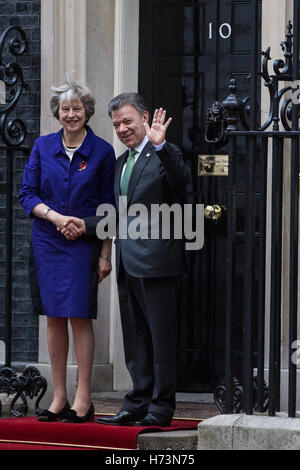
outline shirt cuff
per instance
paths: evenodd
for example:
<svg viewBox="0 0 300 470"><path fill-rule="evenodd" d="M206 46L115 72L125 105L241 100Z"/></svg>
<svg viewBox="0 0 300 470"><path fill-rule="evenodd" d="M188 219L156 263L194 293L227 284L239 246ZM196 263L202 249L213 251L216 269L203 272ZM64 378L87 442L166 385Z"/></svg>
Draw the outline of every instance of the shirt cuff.
<svg viewBox="0 0 300 470"><path fill-rule="evenodd" d="M164 140L164 142L162 144L158 145L154 145L154 149L157 151L163 150L162 149L164 146L166 142L166 140Z"/></svg>

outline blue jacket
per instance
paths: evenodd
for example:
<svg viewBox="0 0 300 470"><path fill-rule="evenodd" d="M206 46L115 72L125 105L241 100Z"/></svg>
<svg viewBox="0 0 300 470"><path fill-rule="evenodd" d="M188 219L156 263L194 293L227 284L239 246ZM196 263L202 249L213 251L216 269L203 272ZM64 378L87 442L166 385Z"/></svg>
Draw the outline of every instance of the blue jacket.
<svg viewBox="0 0 300 470"><path fill-rule="evenodd" d="M110 144L94 134L90 127L86 126L87 134L83 144L74 154L71 164L62 144L62 128L59 132L39 137L35 142L33 149L24 169L23 181L19 195L19 199L26 213L31 216L32 209L38 204L42 202L61 214L82 217L95 215L98 205L102 203L114 204L113 185L113 179L115 160L114 150ZM56 230L52 224L48 223L49 230Z"/></svg>

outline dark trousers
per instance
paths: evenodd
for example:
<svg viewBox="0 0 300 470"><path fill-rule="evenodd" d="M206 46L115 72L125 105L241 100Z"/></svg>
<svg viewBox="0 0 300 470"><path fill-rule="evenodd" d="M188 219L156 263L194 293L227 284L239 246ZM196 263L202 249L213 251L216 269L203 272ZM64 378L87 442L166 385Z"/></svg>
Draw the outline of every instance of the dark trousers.
<svg viewBox="0 0 300 470"><path fill-rule="evenodd" d="M168 418L172 418L175 407L176 379L176 314L178 302L178 277L152 278L136 278L131 276L122 269L122 273L118 281L118 286L126 365L133 383L133 390L126 395L123 410L139 413L156 412Z"/></svg>

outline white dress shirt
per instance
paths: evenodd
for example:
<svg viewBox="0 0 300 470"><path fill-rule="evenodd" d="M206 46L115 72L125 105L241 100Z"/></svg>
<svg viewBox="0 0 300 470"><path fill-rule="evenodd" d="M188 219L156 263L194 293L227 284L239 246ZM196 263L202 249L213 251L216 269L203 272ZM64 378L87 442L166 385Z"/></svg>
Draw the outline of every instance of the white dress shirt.
<svg viewBox="0 0 300 470"><path fill-rule="evenodd" d="M142 152L149 139L148 138L146 134L142 142L136 147L133 149L137 152L134 157L135 161L135 163ZM165 143L165 140L163 143L158 146L154 146L155 150L158 151L162 149ZM122 179L127 163L127 159L124 163L122 171L121 178Z"/></svg>

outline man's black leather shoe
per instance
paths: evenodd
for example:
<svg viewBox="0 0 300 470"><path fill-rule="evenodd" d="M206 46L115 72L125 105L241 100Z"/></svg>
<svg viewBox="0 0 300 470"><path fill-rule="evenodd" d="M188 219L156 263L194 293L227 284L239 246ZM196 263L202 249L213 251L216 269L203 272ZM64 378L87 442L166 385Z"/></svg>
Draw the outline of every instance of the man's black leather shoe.
<svg viewBox="0 0 300 470"><path fill-rule="evenodd" d="M122 410L116 415L112 416L98 417L96 418L96 422L102 424L127 426L135 424L135 423L138 419L142 419L142 416L128 411Z"/></svg>
<svg viewBox="0 0 300 470"><path fill-rule="evenodd" d="M135 426L153 426L166 427L170 426L171 421L172 420L161 415L154 413L148 413L143 419L136 421Z"/></svg>

